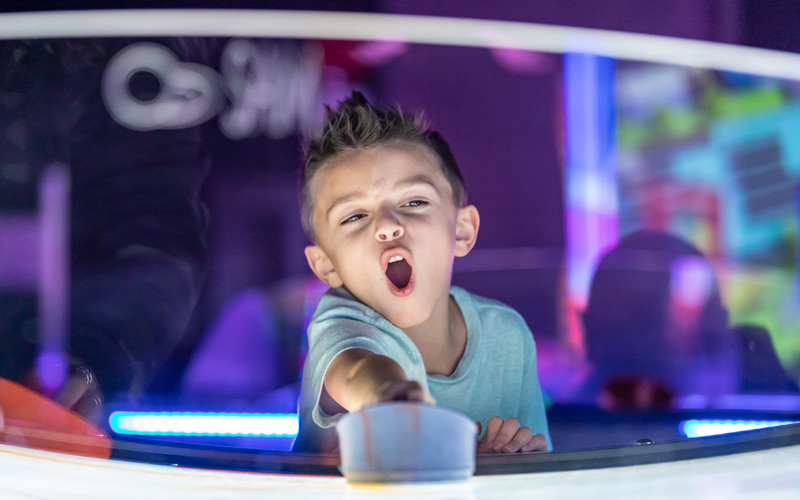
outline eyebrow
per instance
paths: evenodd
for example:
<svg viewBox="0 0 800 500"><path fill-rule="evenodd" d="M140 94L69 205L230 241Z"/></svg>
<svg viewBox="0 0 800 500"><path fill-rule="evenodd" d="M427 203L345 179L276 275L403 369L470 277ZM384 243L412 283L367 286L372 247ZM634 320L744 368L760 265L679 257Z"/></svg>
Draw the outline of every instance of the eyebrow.
<svg viewBox="0 0 800 500"><path fill-rule="evenodd" d="M438 189L430 177L424 174L419 174L412 177L399 181L395 184L394 188L403 188L415 186L421 184L427 185L432 188L438 193Z"/></svg>
<svg viewBox="0 0 800 500"><path fill-rule="evenodd" d="M424 185L430 187L438 194L439 190L429 176L423 174L419 174L399 181L391 188L396 189L401 189L408 188L419 185ZM360 193L349 193L334 200L331 204L326 212L326 218L330 217L331 212L338 206L360 197Z"/></svg>

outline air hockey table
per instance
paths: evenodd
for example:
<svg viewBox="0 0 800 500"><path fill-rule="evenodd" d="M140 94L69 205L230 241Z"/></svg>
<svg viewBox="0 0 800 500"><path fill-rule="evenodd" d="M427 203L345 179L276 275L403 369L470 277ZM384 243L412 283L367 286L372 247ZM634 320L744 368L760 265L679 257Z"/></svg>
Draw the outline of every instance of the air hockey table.
<svg viewBox="0 0 800 500"><path fill-rule="evenodd" d="M476 475L465 482L366 485L350 484L337 472L338 457L322 455L302 455L228 448L175 446L131 442L115 444L110 459L91 458L0 444L0 497L5 500L121 498L220 499L269 498L401 498L460 499L563 498L586 497L626 499L655 498L797 498L800 493L800 425L785 426L663 444L642 445L582 451L478 456Z"/></svg>

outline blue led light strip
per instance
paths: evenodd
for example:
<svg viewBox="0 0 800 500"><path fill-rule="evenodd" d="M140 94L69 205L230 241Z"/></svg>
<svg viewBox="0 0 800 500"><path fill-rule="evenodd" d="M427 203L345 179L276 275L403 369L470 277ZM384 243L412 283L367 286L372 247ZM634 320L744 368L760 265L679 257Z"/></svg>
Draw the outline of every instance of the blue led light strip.
<svg viewBox="0 0 800 500"><path fill-rule="evenodd" d="M134 412L118 411L111 414L109 418L109 425L114 432L121 434L159 436L181 435L186 436L248 436L293 437L297 435L299 423L297 414L258 414L224 413L166 412Z"/></svg>
<svg viewBox="0 0 800 500"><path fill-rule="evenodd" d="M735 420L688 420L680 423L680 430L686 437L691 438L711 436L738 432L799 423L795 421L757 421Z"/></svg>

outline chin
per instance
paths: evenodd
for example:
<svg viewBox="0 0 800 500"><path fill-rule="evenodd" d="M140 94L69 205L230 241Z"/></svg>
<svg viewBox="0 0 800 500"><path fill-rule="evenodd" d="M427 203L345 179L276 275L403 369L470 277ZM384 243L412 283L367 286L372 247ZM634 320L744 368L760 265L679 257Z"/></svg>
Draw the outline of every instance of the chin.
<svg viewBox="0 0 800 500"><path fill-rule="evenodd" d="M388 320L397 327L404 330L405 329L414 327L424 323L429 316L422 315L417 312L417 314L410 314L404 311L393 311L395 312L383 314Z"/></svg>
<svg viewBox="0 0 800 500"><path fill-rule="evenodd" d="M402 330L406 330L410 328L412 328L419 325L421 323L415 322L410 322L407 324L401 323L403 322L398 322L390 321L393 325Z"/></svg>

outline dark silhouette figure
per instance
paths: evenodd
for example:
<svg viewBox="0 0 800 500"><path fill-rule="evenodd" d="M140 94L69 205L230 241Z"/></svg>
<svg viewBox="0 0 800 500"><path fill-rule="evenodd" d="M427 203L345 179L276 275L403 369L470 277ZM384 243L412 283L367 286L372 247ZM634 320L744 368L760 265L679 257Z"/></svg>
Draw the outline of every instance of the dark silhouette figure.
<svg viewBox="0 0 800 500"><path fill-rule="evenodd" d="M588 358L595 368L580 396L585 402L591 401L609 409L663 409L671 407L677 397L693 394L712 396L726 390L735 379L736 361L731 348L733 344L728 327L728 314L720 299L719 289L709 263L700 251L684 241L668 234L650 231L637 231L626 236L600 260L591 284L584 324Z"/></svg>

